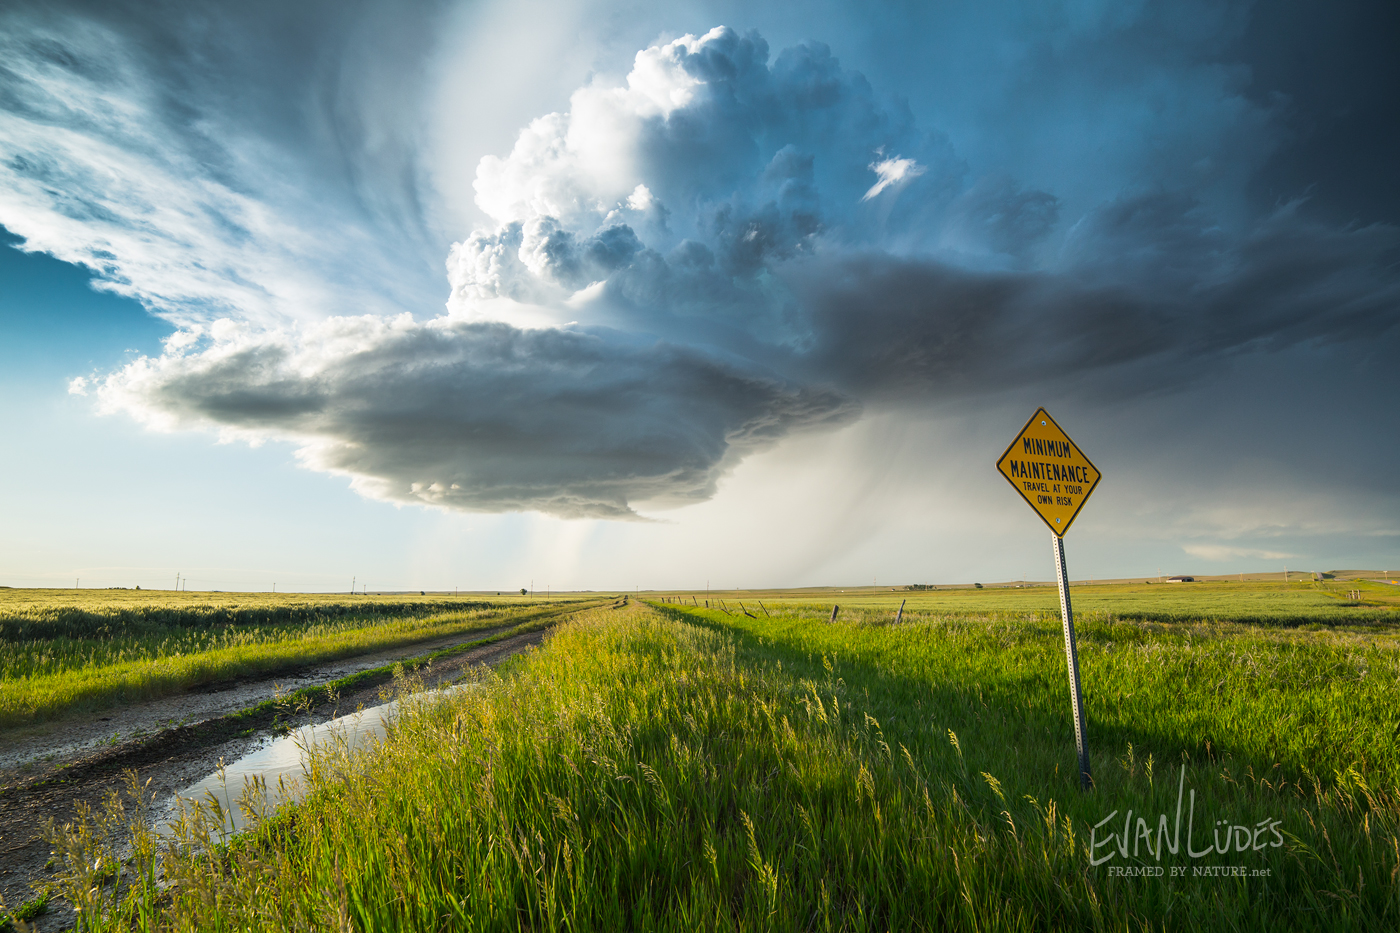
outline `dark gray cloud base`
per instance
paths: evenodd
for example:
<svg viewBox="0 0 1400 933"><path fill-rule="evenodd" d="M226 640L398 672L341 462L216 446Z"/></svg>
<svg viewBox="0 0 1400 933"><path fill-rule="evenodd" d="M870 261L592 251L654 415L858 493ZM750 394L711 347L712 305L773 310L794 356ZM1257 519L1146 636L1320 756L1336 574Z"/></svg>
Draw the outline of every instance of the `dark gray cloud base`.
<svg viewBox="0 0 1400 933"><path fill-rule="evenodd" d="M1242 190L1283 144L1277 100L1244 96L1247 68L1192 70L1181 91L1209 117L1176 158L1145 152L1137 126L1123 131L1118 182L1065 158L1063 133L1045 151L1058 162L1034 184L959 154L957 138L918 123L907 103L843 66L827 45L810 41L773 54L760 36L722 28L640 51L624 85L584 85L565 109L525 126L512 149L467 166L485 222L472 231L431 229L432 183L413 156L422 134L408 114L428 28L397 28L398 44L365 38L384 12L371 3L323 42L327 60L354 48L371 62L353 82L331 68L281 71L283 94L219 56L216 83L193 54L208 37L196 15L148 35L136 10L121 22L83 10L10 13L0 85L0 221L35 247L92 267L181 327L165 352L97 380L105 406L166 427L215 427L249 439L292 439L310 467L349 475L368 496L454 508L607 517L706 499L737 460L793 431L841 424L865 407L916 407L1074 382L1115 396L1181 386L1231 356L1393 333L1400 299L1395 226L1339 226L1309 214L1297 198L1250 208ZM421 258L448 237L449 313L434 317ZM1213 36L1177 31L1157 67L1164 76L1196 45L1207 57L1225 54ZM263 104L221 110L221 99L239 78ZM251 20L229 30L229 48L259 48ZM1079 43L1115 41L1101 23L1076 35ZM437 14L426 8L407 20L423 26Z"/></svg>
<svg viewBox="0 0 1400 933"><path fill-rule="evenodd" d="M1115 394L1152 392L1188 382L1235 353L1377 339L1396 329L1400 285L1393 264L1400 233L1387 225L1341 230L1301 220L1287 207L1238 240L1227 240L1189 221L1190 202L1154 193L1105 206L1102 217L1088 217L1066 249L1065 272L981 272L942 262L868 252L782 270L809 315L814 341L795 362L810 376L823 376L852 395L887 404L911 404L1041 386L1073 378L1088 390L1112 387Z"/></svg>
<svg viewBox="0 0 1400 933"><path fill-rule="evenodd" d="M202 347L135 364L100 388L104 403L173 427L219 426L245 436L287 437L303 444L301 455L313 468L355 476L362 491L386 500L478 511L539 510L563 517L636 518L631 502L664 508L710 498L723 469L795 430L837 424L857 414L858 405L828 390L791 387L728 367L679 346L634 343L570 330L521 330L497 323L380 321L361 318L335 320L291 340L284 334L225 332Z"/></svg>

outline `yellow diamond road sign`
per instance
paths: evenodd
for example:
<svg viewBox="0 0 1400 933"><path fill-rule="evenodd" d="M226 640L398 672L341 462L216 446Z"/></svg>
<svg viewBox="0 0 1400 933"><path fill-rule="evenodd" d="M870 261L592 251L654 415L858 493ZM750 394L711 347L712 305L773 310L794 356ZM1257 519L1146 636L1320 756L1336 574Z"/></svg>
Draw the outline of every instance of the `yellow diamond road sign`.
<svg viewBox="0 0 1400 933"><path fill-rule="evenodd" d="M1036 412L998 461L996 467L1058 536L1065 533L1099 481L1100 473L1042 407Z"/></svg>

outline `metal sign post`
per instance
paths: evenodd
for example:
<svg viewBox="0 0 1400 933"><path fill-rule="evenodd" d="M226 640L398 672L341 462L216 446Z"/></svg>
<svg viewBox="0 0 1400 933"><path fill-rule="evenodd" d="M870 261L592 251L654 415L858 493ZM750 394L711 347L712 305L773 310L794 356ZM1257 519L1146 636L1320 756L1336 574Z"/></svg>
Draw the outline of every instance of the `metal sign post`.
<svg viewBox="0 0 1400 933"><path fill-rule="evenodd" d="M1081 787L1087 791L1093 784L1088 754L1082 689L1080 680L1063 537L1101 478L1101 474L1042 408L1036 412L997 462L997 468L1050 528L1059 591Z"/></svg>
<svg viewBox="0 0 1400 933"><path fill-rule="evenodd" d="M1063 537L1052 532L1052 546L1055 560L1059 590L1065 646L1073 710L1076 747L1079 766L1081 788L1088 791L1093 785L1087 746L1082 693L1077 656L1077 648L1072 617L1072 610L1064 551Z"/></svg>

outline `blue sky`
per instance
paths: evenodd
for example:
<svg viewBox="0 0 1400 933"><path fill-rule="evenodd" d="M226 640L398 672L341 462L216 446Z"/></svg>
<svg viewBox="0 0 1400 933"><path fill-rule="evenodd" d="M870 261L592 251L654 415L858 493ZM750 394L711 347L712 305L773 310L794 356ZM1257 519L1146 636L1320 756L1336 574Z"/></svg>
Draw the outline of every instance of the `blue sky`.
<svg viewBox="0 0 1400 933"><path fill-rule="evenodd" d="M550 4L351 4L10 4L0 30L0 391L9 442L0 475L0 584L169 586L218 589L444 588L768 586L992 580L1050 575L1044 528L991 466L1031 410L1047 406L1106 477L1068 539L1072 575L1097 577L1400 565L1400 501L1382 464L1395 462L1400 234L1393 11L1383 5L1117 4Z"/></svg>

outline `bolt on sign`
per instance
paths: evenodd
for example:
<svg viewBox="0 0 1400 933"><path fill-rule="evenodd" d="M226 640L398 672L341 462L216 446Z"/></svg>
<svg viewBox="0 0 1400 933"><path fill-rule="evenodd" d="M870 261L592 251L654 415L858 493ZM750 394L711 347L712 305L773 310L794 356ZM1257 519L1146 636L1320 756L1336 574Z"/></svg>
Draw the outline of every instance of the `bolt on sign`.
<svg viewBox="0 0 1400 933"><path fill-rule="evenodd" d="M1042 407L1031 418L997 463L998 470L1057 535L1064 535L1099 481L1102 475Z"/></svg>
<svg viewBox="0 0 1400 933"><path fill-rule="evenodd" d="M1087 748L1083 695L1079 673L1068 578L1064 553L1063 537L1101 478L1099 472L1044 409L1040 407L996 463L998 471L1009 481L1052 531L1052 549L1057 573L1081 787L1087 791L1093 785Z"/></svg>

